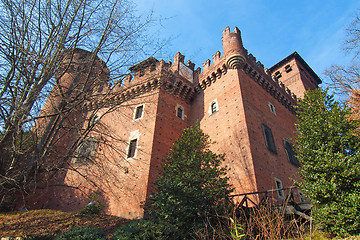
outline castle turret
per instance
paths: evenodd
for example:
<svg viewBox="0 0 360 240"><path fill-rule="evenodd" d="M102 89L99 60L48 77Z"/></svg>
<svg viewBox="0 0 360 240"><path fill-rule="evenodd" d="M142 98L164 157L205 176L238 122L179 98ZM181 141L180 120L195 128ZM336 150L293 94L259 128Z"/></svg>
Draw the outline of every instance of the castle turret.
<svg viewBox="0 0 360 240"><path fill-rule="evenodd" d="M234 69L238 69L242 67L245 63L246 62L245 57L246 56L241 37L241 33L239 29L235 26L234 33L232 33L231 34L229 26L223 30L223 35L222 39L223 47L224 54L226 58L226 64L228 68Z"/></svg>

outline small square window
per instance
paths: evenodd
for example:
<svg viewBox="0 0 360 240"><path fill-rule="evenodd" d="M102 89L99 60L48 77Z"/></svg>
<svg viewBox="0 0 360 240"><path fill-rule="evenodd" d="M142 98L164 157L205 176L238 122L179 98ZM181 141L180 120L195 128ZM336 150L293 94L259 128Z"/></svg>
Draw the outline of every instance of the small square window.
<svg viewBox="0 0 360 240"><path fill-rule="evenodd" d="M285 72L287 73L291 71L292 71L292 69L290 65L286 65L285 68Z"/></svg>
<svg viewBox="0 0 360 240"><path fill-rule="evenodd" d="M279 79L280 78L283 76L281 75L280 71L276 71L278 72L275 72L275 77Z"/></svg>
<svg viewBox="0 0 360 240"><path fill-rule="evenodd" d="M135 156L136 149L137 145L137 139L134 139L130 141L129 146L127 157L127 158L131 158Z"/></svg>
<svg viewBox="0 0 360 240"><path fill-rule="evenodd" d="M264 124L262 124L263 131L266 145L269 151L276 154L277 153L274 139L272 133L271 129L267 126Z"/></svg>
<svg viewBox="0 0 360 240"><path fill-rule="evenodd" d="M134 120L136 120L142 118L143 113L144 105L139 105L141 106L137 106L135 110Z"/></svg>
<svg viewBox="0 0 360 240"><path fill-rule="evenodd" d="M279 198L284 199L285 197L284 191L283 188L282 181L276 178L275 179L275 183L277 191Z"/></svg>

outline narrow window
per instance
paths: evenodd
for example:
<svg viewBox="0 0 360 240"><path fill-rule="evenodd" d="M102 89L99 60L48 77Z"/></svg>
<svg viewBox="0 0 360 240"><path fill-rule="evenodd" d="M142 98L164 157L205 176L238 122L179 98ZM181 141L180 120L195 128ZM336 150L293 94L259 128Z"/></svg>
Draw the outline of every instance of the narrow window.
<svg viewBox="0 0 360 240"><path fill-rule="evenodd" d="M271 129L267 126L264 124L262 124L263 131L266 144L267 147L269 151L276 154L277 153L275 144Z"/></svg>
<svg viewBox="0 0 360 240"><path fill-rule="evenodd" d="M291 163L297 167L300 167L300 164L296 156L296 152L295 152L293 147L291 143L289 141L285 140L284 141L284 146L288 159L290 162Z"/></svg>
<svg viewBox="0 0 360 240"><path fill-rule="evenodd" d="M180 117L178 118L183 119L183 112L182 108L178 107L177 112L177 117Z"/></svg>
<svg viewBox="0 0 360 240"><path fill-rule="evenodd" d="M306 199L302 191L300 190L298 190L298 193L300 201L300 202L304 203L302 202L306 202Z"/></svg>
<svg viewBox="0 0 360 240"><path fill-rule="evenodd" d="M283 188L282 181L276 178L275 177L275 181L276 189L279 191L277 191L279 198L284 199L285 196Z"/></svg>
<svg viewBox="0 0 360 240"><path fill-rule="evenodd" d="M137 106L135 110L135 114L134 118L135 120L138 119L142 118L143 111L144 105L139 105L141 106Z"/></svg>
<svg viewBox="0 0 360 240"><path fill-rule="evenodd" d="M268 105L270 109L271 112L275 115L276 115L276 113L274 105L269 102Z"/></svg>
<svg viewBox="0 0 360 240"><path fill-rule="evenodd" d="M131 158L135 156L135 153L137 145L137 139L134 139L130 141L129 146L127 157L127 158Z"/></svg>
<svg viewBox="0 0 360 240"><path fill-rule="evenodd" d="M217 111L217 103L215 102L214 101L211 105L211 112L214 113Z"/></svg>

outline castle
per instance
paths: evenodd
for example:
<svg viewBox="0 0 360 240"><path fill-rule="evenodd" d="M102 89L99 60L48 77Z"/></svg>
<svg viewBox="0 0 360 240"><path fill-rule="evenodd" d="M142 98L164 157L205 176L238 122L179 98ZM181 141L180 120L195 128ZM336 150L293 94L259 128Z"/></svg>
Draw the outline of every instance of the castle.
<svg viewBox="0 0 360 240"><path fill-rule="evenodd" d="M203 69L194 69L195 65L190 61L184 62L184 56L177 52L172 64L151 57L130 68L131 74L122 82L114 85L110 94L100 100L90 99L79 110L68 117L68 122L79 123L84 130L90 123L97 122L77 149L75 155L71 157L68 170L56 179L62 183L46 192L38 203L41 207L68 210L79 210L89 202L85 195L93 194L105 203L107 213L127 218L140 218L144 215L141 205L152 191L152 183L158 175L161 164L175 140L180 136L184 128L199 122L201 128L214 142L210 150L226 154L226 164L230 169L228 176L235 189L234 194L248 193L293 186L292 179L298 179L297 172L299 166L291 142L294 137L296 117L294 108L298 98L303 97L306 90L317 88L321 80L296 51L269 69L264 69L264 65L244 48L239 29L235 28L234 33L227 27L222 33L223 55L218 51L213 56L213 61L207 60L203 65ZM82 77L76 74L85 67L80 62L89 57L90 53L84 50L76 49L64 74L57 78L69 89L75 89ZM92 86L97 81L96 92L105 93L109 87L107 79L110 74L102 61L98 58L95 63L99 70L92 81L85 83ZM59 156L74 143L75 130L63 134L65 137L54 151ZM59 106L59 99L53 94L59 90L54 88L44 107L43 112L54 111L55 106ZM280 201L285 198L283 192L279 191L275 197Z"/></svg>

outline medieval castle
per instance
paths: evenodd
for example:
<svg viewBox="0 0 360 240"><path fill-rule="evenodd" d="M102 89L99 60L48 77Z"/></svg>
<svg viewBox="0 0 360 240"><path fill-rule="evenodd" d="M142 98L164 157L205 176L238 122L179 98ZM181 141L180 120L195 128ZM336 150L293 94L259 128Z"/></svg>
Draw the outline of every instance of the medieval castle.
<svg viewBox="0 0 360 240"><path fill-rule="evenodd" d="M321 80L296 51L272 67L268 69L243 47L240 30L236 27L233 33L228 27L222 32L223 56L219 51L214 54L212 62L208 59L203 65L203 69L194 69L195 65L190 61L184 62L184 56L177 52L172 64L151 57L130 68L131 74L122 82L114 86L112 92L102 101L90 100L82 106L82 110L69 116L67 122L80 123L83 129L94 121L98 123L86 136L69 163L68 170L55 179L59 184L48 191L41 200L41 207L68 210L80 209L90 201L84 195L92 193L107 205L106 213L128 218L139 218L143 216L142 204L152 190L152 183L157 177L161 164L175 140L180 136L184 128L199 121L201 129L215 141L211 148L214 152L226 154L226 163L231 169L228 175L235 189L234 194L248 193L289 187L294 185L291 179L298 179L297 170L299 166L291 142L294 137L296 117L294 109L298 98L303 97L305 90L317 88ZM81 78L77 74L83 67L80 62L91 54L87 51L76 49L66 72L60 77L59 82L74 89ZM99 93L107 92L109 71L101 60L97 59L94 64L100 66L94 81L101 82L96 89ZM60 155L74 143L75 130L66 133L54 153ZM54 106L59 106L59 99L55 96L50 95L42 111L54 111ZM284 197L283 191L278 191L276 197L280 202ZM301 199L301 192L296 192ZM53 93L59 91L54 87Z"/></svg>

